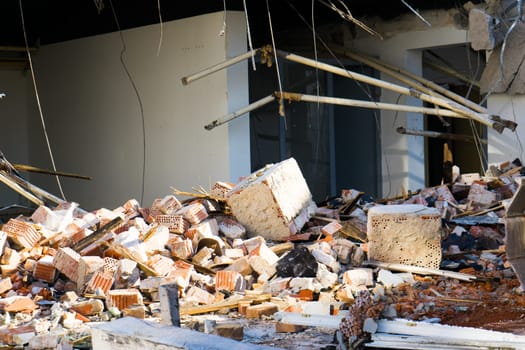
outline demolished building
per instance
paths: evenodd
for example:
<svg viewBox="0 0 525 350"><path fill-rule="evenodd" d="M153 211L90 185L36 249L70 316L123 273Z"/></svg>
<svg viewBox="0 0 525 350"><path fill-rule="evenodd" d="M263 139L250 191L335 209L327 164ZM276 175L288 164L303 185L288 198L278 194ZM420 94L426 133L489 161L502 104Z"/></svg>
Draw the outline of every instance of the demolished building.
<svg viewBox="0 0 525 350"><path fill-rule="evenodd" d="M31 347L80 346L89 332L80 326L127 317L163 319L190 328L257 343L257 334L244 321L270 322L273 331L295 334L318 347L422 347L523 347L517 324L523 301L520 293L521 145L521 1L480 1L430 7L414 0L373 10L363 2L314 1L307 7L291 0L283 4L225 4L224 11L177 19L163 17L173 5L158 4L155 22L143 27L129 24L129 7L116 1L95 1L89 5L99 19L110 19L114 32L97 28L97 36L34 33L35 8L21 1L17 10L25 37L24 45L14 39L1 48L8 62L18 62L1 71L0 108L10 129L1 148L10 159L49 168L64 167L93 176L89 182L32 175L25 183L15 167L3 161L4 204L27 203L23 216L9 215L3 224L2 289L6 345ZM111 337L127 339L135 335L118 330L147 327L125 318L111 326L95 326L93 344L103 349ZM321 346L307 331L323 325L331 339ZM287 343L260 338L261 343L287 347ZM167 195L170 186L188 190ZM70 339L66 330L83 329ZM504 246L511 228L513 245ZM455 329L452 325L473 326L479 329ZM189 317L195 314L206 314L205 320ZM44 45L35 45L40 34ZM502 334L480 328L507 331ZM497 321L509 323L498 329Z"/></svg>

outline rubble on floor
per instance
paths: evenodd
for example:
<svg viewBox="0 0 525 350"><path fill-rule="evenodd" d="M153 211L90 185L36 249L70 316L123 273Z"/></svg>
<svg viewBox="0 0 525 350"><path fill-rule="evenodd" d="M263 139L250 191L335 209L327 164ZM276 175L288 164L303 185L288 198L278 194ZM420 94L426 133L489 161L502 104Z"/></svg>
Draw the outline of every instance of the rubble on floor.
<svg viewBox="0 0 525 350"><path fill-rule="evenodd" d="M179 191L155 200L150 207L143 207L133 199L112 210L104 208L88 213L79 210L76 203L66 203L54 208L40 206L31 215L12 218L2 226L0 233L0 323L0 343L6 346L36 349L91 348L92 327L99 342L104 331L113 332L117 326L105 327L104 323L128 317L175 325L179 322L185 328L254 344L275 346L286 349L384 347L400 346L399 341L387 333L392 325L388 320L474 327L516 333L515 338L503 337L499 344L516 349L525 343L519 334L525 334L525 297L513 268L521 275L521 260L514 265L517 252L505 247L505 210L520 187L521 165L518 160L492 167L486 175L463 174L453 183L426 189L397 198L367 202L361 191L349 190L316 206L295 160L290 159L255 172L237 185L219 181L206 193L197 193L182 200ZM515 200L510 218L515 242L525 244L519 233L523 212L522 203ZM467 338L437 339L436 328L419 326L430 333L412 334L420 338L427 336L438 344L470 344ZM412 346L406 337L405 348Z"/></svg>

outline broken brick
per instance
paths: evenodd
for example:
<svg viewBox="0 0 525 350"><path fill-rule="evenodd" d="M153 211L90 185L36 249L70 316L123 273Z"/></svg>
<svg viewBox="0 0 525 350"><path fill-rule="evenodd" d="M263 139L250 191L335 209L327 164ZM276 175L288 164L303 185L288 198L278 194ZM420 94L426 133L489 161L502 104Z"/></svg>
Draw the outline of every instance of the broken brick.
<svg viewBox="0 0 525 350"><path fill-rule="evenodd" d="M250 306L246 309L246 318L251 319L256 318L260 318L263 316L270 316L277 312L279 307L275 304L271 303L264 303L262 304Z"/></svg>
<svg viewBox="0 0 525 350"><path fill-rule="evenodd" d="M41 238L40 233L36 230L32 224L16 219L10 219L7 223L3 225L2 230L7 233L8 237L14 242L18 245L24 248L32 248Z"/></svg>
<svg viewBox="0 0 525 350"><path fill-rule="evenodd" d="M117 289L108 291L106 298L106 302L107 308L115 307L119 309L119 310L123 310L135 304L143 304L142 296L138 290L134 289Z"/></svg>
<svg viewBox="0 0 525 350"><path fill-rule="evenodd" d="M80 255L72 249L68 247L60 248L59 249L53 260L53 263L56 269L62 273L71 280L75 281L78 273L78 268L80 257Z"/></svg>

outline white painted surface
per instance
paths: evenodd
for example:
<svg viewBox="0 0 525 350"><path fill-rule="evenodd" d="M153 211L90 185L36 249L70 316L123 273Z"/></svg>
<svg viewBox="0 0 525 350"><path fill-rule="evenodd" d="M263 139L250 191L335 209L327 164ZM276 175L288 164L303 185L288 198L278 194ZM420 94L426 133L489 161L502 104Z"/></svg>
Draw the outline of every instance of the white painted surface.
<svg viewBox="0 0 525 350"><path fill-rule="evenodd" d="M146 170L143 206L149 206L153 199L171 193L171 186L185 190L201 185L206 188L218 180L234 181L242 174L248 174L250 165L248 123L246 118L231 126L219 127L210 132L204 129L204 125L241 105L248 104L248 83L246 63L211 75L188 86L182 86L181 77L208 67L246 50L245 37L246 30L243 14L239 12L228 13L226 35L218 36L223 24L223 12L164 23L163 45L158 57L159 25L153 25L127 30L122 33L127 47L124 59L134 80L143 103L146 139ZM93 181L63 179L63 185L67 199L76 202L88 210L100 207L116 207L132 197L140 200L142 185L143 147L142 122L138 100L119 59L122 46L118 32L41 47L34 59L41 98L58 169L93 176ZM30 160L32 165L50 167L43 140L37 131L37 115L28 119L30 138ZM32 181L54 193L58 192L53 178L33 176Z"/></svg>
<svg viewBox="0 0 525 350"><path fill-rule="evenodd" d="M109 349L120 350L202 350L229 350L233 349L244 350L278 350L279 348L240 342L231 339L177 327L169 326L160 326L154 323L130 317L126 317L108 323L104 323L92 328L92 342L94 350L105 350Z"/></svg>
<svg viewBox="0 0 525 350"><path fill-rule="evenodd" d="M497 163L512 160L516 158L520 158L522 162L525 161L523 157L523 142L525 142L525 115L521 112L525 110L525 96L519 95L494 94L488 98L487 105L489 112L517 122L518 126L515 132L505 129L501 135L494 130L489 129L488 134L488 163Z"/></svg>
<svg viewBox="0 0 525 350"><path fill-rule="evenodd" d="M421 50L428 48L459 44L464 43L467 39L466 31L455 27L449 14L444 11L430 11L422 14L432 23L432 27L422 26L415 17L393 23L383 23L386 34L384 41L369 36L346 44L348 46L377 57L387 63L395 65L417 74L422 75ZM396 128L401 126L418 130L423 130L424 120L422 114L389 111L383 110L381 114L381 133L382 181L383 196L388 197L396 195L408 190L415 190L425 187L426 176L425 171L425 161L424 138L420 136L401 135L396 132ZM420 100L383 89L381 93L380 102L421 106ZM381 79L399 84L399 82L385 74L380 74Z"/></svg>

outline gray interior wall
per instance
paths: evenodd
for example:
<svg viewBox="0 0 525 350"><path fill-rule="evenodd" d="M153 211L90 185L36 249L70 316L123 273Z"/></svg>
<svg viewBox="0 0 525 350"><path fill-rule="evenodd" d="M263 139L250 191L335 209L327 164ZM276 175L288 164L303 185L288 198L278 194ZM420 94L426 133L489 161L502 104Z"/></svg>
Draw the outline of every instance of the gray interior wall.
<svg viewBox="0 0 525 350"><path fill-rule="evenodd" d="M0 70L0 93L4 93L7 96L0 100L0 117L1 123L0 150L11 163L28 164L29 160L28 149L28 141L27 114L33 112L30 101L34 99L29 72L16 70ZM4 207L13 204L26 204L24 199L20 197L17 193L8 188L4 185L0 183L0 207ZM41 131L39 128L36 132Z"/></svg>
<svg viewBox="0 0 525 350"><path fill-rule="evenodd" d="M247 104L247 70L240 65L232 75L223 70L187 86L182 86L181 77L206 68L246 49L245 38L246 29L243 13L229 11L226 35L218 35L223 25L223 12L164 23L161 51L157 56L160 31L159 25L154 25L127 30L122 33L126 46L126 51L123 56L141 98L144 114L145 136L145 184L143 205L148 206L156 198L172 192L171 186L188 191L197 186L207 187L217 180L235 181L241 172L249 173L249 143L242 147L248 136L241 138L235 146L236 157L232 157L228 127L219 127L210 132L202 128L205 124L224 115L235 106ZM141 200L144 147L140 104L120 61L122 45L118 32L41 47L34 57L36 74L47 127L58 169L93 176L93 181L63 179L62 183L67 199L89 210L101 207L116 207L132 197ZM51 167L36 113L28 118L29 142L29 161L33 165L47 168ZM35 175L30 180L55 194L59 194L54 177ZM236 125L234 133L248 135L249 131L246 122Z"/></svg>

